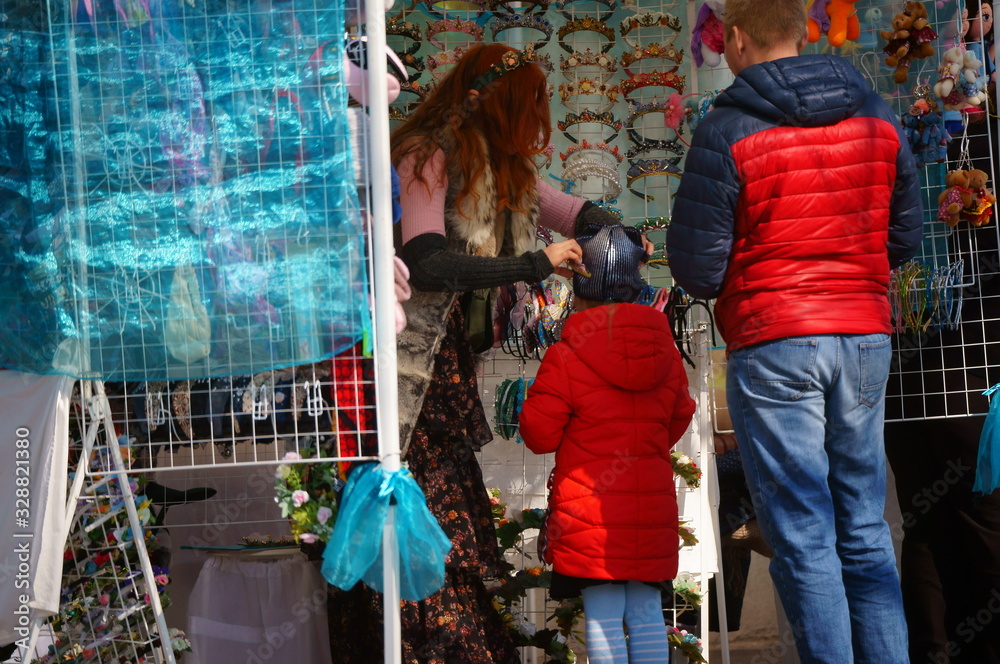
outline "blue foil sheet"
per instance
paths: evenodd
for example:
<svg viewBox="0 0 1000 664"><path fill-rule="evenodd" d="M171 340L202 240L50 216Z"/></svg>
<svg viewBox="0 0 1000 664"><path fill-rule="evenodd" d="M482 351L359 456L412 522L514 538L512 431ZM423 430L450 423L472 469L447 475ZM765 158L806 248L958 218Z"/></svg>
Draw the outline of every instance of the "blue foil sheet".
<svg viewBox="0 0 1000 664"><path fill-rule="evenodd" d="M370 334L365 240L349 142L343 76L343 1L318 0L78 0L72 1L0 0L0 331L0 365L25 371L111 380L162 380L245 374L321 360L340 352Z"/></svg>

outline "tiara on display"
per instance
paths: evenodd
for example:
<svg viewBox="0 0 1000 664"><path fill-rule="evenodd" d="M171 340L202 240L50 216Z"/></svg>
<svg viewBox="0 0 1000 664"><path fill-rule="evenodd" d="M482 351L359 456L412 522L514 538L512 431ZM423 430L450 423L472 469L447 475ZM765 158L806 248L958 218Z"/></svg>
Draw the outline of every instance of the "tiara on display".
<svg viewBox="0 0 1000 664"><path fill-rule="evenodd" d="M627 97L632 92L640 88L645 87L666 86L674 89L679 93L683 95L686 81L686 76L679 76L673 72L650 72L633 75L621 82L620 87L622 94Z"/></svg>
<svg viewBox="0 0 1000 664"><path fill-rule="evenodd" d="M618 208L613 206L613 204L617 203L617 200L612 200L607 202L597 201L593 204L615 216L620 222L624 217L623 211Z"/></svg>
<svg viewBox="0 0 1000 664"><path fill-rule="evenodd" d="M408 119L409 115L408 113L404 113L403 110L394 105L389 107L389 111L388 115L390 121L404 121Z"/></svg>
<svg viewBox="0 0 1000 664"><path fill-rule="evenodd" d="M678 33L683 28L680 19L676 16L669 13L659 12L646 12L627 17L620 22L619 30L621 35L629 45L635 48L641 48L639 41L628 36L632 32L639 29L659 26L668 28Z"/></svg>
<svg viewBox="0 0 1000 664"><path fill-rule="evenodd" d="M595 32L604 36L610 41L602 47L601 52L606 53L615 44L615 37L614 30L608 26L604 21L592 16L586 16L581 18L569 21L559 28L557 35L557 39L560 46L569 53L574 53L575 49L563 41L566 36L572 33L582 31L588 31Z"/></svg>
<svg viewBox="0 0 1000 664"><path fill-rule="evenodd" d="M486 10L485 0L432 0L415 4L415 8L419 8L427 15L440 19L467 19L474 15L478 15Z"/></svg>
<svg viewBox="0 0 1000 664"><path fill-rule="evenodd" d="M633 225L632 226L644 234L652 231L661 230L665 230L669 227L670 221L669 217L661 216L656 217L649 217Z"/></svg>
<svg viewBox="0 0 1000 664"><path fill-rule="evenodd" d="M473 38L468 42L478 42L483 40L484 32L483 27L471 20L459 19L441 19L436 21L427 23L426 36L428 41L442 50L447 50L447 45L439 39L437 35L448 32L461 32L466 34Z"/></svg>
<svg viewBox="0 0 1000 664"><path fill-rule="evenodd" d="M599 95L605 98L598 108L592 109L599 113L610 111L617 101L620 94L619 86L584 77L567 83L561 83L558 88L560 98L563 104L572 110L580 113L585 109L580 106L580 102L572 98L582 95Z"/></svg>
<svg viewBox="0 0 1000 664"><path fill-rule="evenodd" d="M639 142L628 150L625 157L630 160L638 157L646 153L660 150L667 151L682 157L685 151L681 144L674 138L669 140L646 140Z"/></svg>
<svg viewBox="0 0 1000 664"><path fill-rule="evenodd" d="M645 103L638 103L629 100L629 113L624 124L629 138L633 142L640 145L650 140L645 138L640 134L638 129L634 126L639 117L651 113L665 113L670 109L670 105L669 101L660 102L656 101Z"/></svg>
<svg viewBox="0 0 1000 664"><path fill-rule="evenodd" d="M586 180L593 175L603 180L603 190L600 201L607 202L616 200L623 190L620 180L618 169L603 161L580 159L565 167L562 173L562 179L568 181L574 185L580 180Z"/></svg>
<svg viewBox="0 0 1000 664"><path fill-rule="evenodd" d="M402 93L407 92L416 95L421 102L431 91L433 86L432 82L426 85L418 83L416 80L412 80L405 82L401 82L400 92Z"/></svg>
<svg viewBox="0 0 1000 664"><path fill-rule="evenodd" d="M634 185L639 179L653 175L663 175L680 178L682 173L676 163L677 158L668 158L666 159L645 159L633 161L626 174L627 186L630 192L648 202L654 200L653 196L648 196L635 190Z"/></svg>
<svg viewBox="0 0 1000 664"><path fill-rule="evenodd" d="M502 32L514 29L533 29L541 32L545 35L544 39L536 41L532 46L536 49L540 48L547 44L553 33L553 27L550 21L543 16L535 14L507 14L496 17L490 25L493 40L497 41L496 36Z"/></svg>
<svg viewBox="0 0 1000 664"><path fill-rule="evenodd" d="M548 11L551 0L488 0L487 5L488 9L496 15L500 16L508 14L526 14L543 13Z"/></svg>
<svg viewBox="0 0 1000 664"><path fill-rule="evenodd" d="M474 80L471 86L472 90L479 90L488 85L500 77L525 65L536 61L537 57L532 46L528 45L523 51L514 50L506 52L502 55L499 63L493 66L485 73Z"/></svg>
<svg viewBox="0 0 1000 664"><path fill-rule="evenodd" d="M568 56L560 56L560 69L569 80L576 77L575 70L580 67L595 67L604 70L598 74L604 80L619 70L614 58L602 52L595 53L590 48L586 48L584 52L575 52Z"/></svg>
<svg viewBox="0 0 1000 664"><path fill-rule="evenodd" d="M439 80L443 78L449 70L441 69L444 67L457 64L465 51L465 47L459 46L452 50L446 50L427 55L426 60L426 65L427 69L435 79Z"/></svg>
<svg viewBox="0 0 1000 664"><path fill-rule="evenodd" d="M605 21L610 19L616 8L617 4L616 0L593 0L597 3L606 6L607 10L596 17L600 20ZM571 21L574 17L574 12L567 7L578 0L557 0L556 5L556 9L564 16Z"/></svg>
<svg viewBox="0 0 1000 664"><path fill-rule="evenodd" d="M683 62L684 49L677 50L672 43L664 45L658 42L648 44L645 48L636 47L631 50L626 50L621 57L621 64L627 74L632 75L632 72L629 71L629 67L635 63L645 59L662 59L671 61L679 65Z"/></svg>
<svg viewBox="0 0 1000 664"><path fill-rule="evenodd" d="M418 72L423 72L425 68L424 59L416 56L413 53L406 52L402 53L397 53L402 63L406 66Z"/></svg>
<svg viewBox="0 0 1000 664"><path fill-rule="evenodd" d="M570 145L564 153L560 153L560 157L564 164L571 164L578 159L591 157L607 161L609 165L616 166L622 162L623 158L617 146L609 146L606 142L602 142L593 144L584 139L579 145Z"/></svg>
<svg viewBox="0 0 1000 664"><path fill-rule="evenodd" d="M610 111L602 113L597 113L589 109L584 109L581 113L568 112L564 120L557 123L557 128L571 141L576 143L577 139L572 136L568 131L569 128L576 125L590 123L598 123L606 126L614 130L614 134L604 140L609 142L614 141L623 126L622 122L616 119Z"/></svg>
<svg viewBox="0 0 1000 664"><path fill-rule="evenodd" d="M386 19L386 36L390 35L404 37L411 39L414 43L401 52L397 51L397 53L414 54L420 47L422 40L421 30L418 25L399 16L394 16Z"/></svg>

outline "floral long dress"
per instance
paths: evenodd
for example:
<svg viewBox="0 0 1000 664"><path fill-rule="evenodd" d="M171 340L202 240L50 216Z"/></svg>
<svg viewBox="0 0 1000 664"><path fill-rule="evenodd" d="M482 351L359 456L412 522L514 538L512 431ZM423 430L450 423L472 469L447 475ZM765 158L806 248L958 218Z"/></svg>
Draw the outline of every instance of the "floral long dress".
<svg viewBox="0 0 1000 664"><path fill-rule="evenodd" d="M435 361L433 376L404 461L424 492L429 507L454 545L447 559L445 587L422 602L402 602L403 661L409 664L518 664L520 657L492 602L484 581L498 576L500 557L488 496L475 452L493 437L478 392L474 356L470 348L460 307L456 305L448 319L447 331ZM382 632L381 597L361 584L348 592L332 591L330 607L331 641L334 661L367 664L382 661Z"/></svg>

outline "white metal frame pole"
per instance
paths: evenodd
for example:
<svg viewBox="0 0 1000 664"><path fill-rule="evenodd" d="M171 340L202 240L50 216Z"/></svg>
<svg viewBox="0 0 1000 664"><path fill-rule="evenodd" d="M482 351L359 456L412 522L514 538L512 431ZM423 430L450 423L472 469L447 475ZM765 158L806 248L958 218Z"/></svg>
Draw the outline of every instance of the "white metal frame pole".
<svg viewBox="0 0 1000 664"><path fill-rule="evenodd" d="M377 427L379 434L382 469L389 474L401 469L398 411L397 370L395 328L395 300L389 134L384 0L365 0L367 47L367 78L369 106L369 177L371 201L372 254L375 296L374 316L375 340ZM384 582L383 602L385 663L400 664L402 660L398 545L395 535L395 506L390 505L383 538Z"/></svg>

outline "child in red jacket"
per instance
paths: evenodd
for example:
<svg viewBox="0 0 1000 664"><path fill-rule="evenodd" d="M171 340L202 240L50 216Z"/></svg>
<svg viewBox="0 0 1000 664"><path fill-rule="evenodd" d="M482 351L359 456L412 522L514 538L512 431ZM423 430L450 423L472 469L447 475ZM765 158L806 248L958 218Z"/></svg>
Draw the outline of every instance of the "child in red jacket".
<svg viewBox="0 0 1000 664"><path fill-rule="evenodd" d="M678 513L669 451L687 429L695 409L682 362L664 314L649 307L633 304L643 287L638 268L644 250L637 230L621 226L591 226L577 238L591 277L574 276L575 311L564 325L561 341L548 348L520 416L520 432L528 448L538 454L556 452L555 466L550 477L549 509L542 556L553 565L552 597L558 600L583 594L589 662L594 664L661 663L667 661L667 633L661 610L660 587L667 587L677 573ZM622 624L629 626L628 652Z"/></svg>

